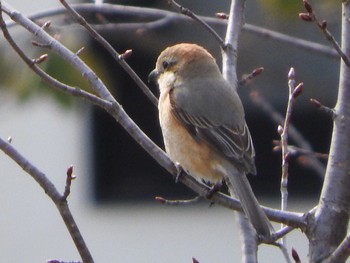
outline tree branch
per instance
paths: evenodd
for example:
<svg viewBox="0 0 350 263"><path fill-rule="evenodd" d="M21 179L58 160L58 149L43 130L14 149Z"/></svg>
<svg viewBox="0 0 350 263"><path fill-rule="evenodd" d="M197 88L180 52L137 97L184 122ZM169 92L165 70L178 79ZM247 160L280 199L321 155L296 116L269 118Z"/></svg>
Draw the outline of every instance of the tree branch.
<svg viewBox="0 0 350 263"><path fill-rule="evenodd" d="M307 235L310 241L310 262L320 262L329 256L345 237L348 227L349 218L350 196L349 192L350 186L350 179L349 175L350 167L350 99L350 68L341 59L340 70L340 76L338 97L335 109L336 114L335 118L328 164L324 183L318 207L315 214L314 218L311 218L309 231L307 231ZM342 1L342 49L347 57L350 57L350 1Z"/></svg>
<svg viewBox="0 0 350 263"><path fill-rule="evenodd" d="M290 155L288 145L289 128L290 126L293 108L294 103L295 99L299 96L302 91L303 87L302 82L295 88L295 72L294 68L290 68L290 70L288 74L288 78L289 94L287 108L283 127L278 125L278 131L280 135L281 139L282 157L282 170L280 190L281 192L281 211L287 211L288 197L288 193L289 163Z"/></svg>
<svg viewBox="0 0 350 263"><path fill-rule="evenodd" d="M45 46L50 49L56 53L75 68L79 69L85 79L89 82L91 86L98 95L102 98L116 103L115 99L103 83L98 77L79 57L57 41L47 33L40 27L27 18L17 11L12 8L7 4L3 0L2 5L2 10L15 21L22 25L24 28L40 39Z"/></svg>
<svg viewBox="0 0 350 263"><path fill-rule="evenodd" d="M225 40L225 44L222 48L222 74L224 78L236 92L238 86L237 69L237 54L239 37L243 23L244 14L245 0L232 0L231 2L228 22ZM242 257L241 262L244 263L253 263L257 262L258 238L255 230L244 213L236 213L238 223L240 232Z"/></svg>
<svg viewBox="0 0 350 263"><path fill-rule="evenodd" d="M345 64L349 67L350 65L349 57L343 52L340 46L327 27L327 22L328 21L324 20L320 23L311 5L308 1L309 0L303 0L304 6L306 10L309 13L300 13L299 16L301 19L307 22L311 22L311 21L315 22L315 23L322 32L325 37L332 45L341 58Z"/></svg>
<svg viewBox="0 0 350 263"><path fill-rule="evenodd" d="M241 262L244 263L257 263L258 261L257 253L258 247L258 237L257 237L255 229L253 228L246 215L242 213L236 213L238 222L241 241L241 251L242 257Z"/></svg>
<svg viewBox="0 0 350 263"><path fill-rule="evenodd" d="M253 103L257 105L262 111L278 125L283 125L284 121L283 117L258 91L250 92L250 97ZM291 124L289 126L289 137L292 138L296 145L297 145L301 148L310 152L313 152L312 146L310 144L298 130ZM310 156L310 165L318 175L320 178L324 178L325 172L325 166L314 156Z"/></svg>
<svg viewBox="0 0 350 263"><path fill-rule="evenodd" d="M350 236L349 233L346 237L338 247L331 255L329 258L329 263L333 263L344 262L349 258L350 254Z"/></svg>
<svg viewBox="0 0 350 263"><path fill-rule="evenodd" d="M95 29L87 23L85 19L69 5L67 4L65 0L59 0L62 4L67 10L71 16L89 32L90 36L97 40L109 53L127 73L140 88L147 97L153 104L154 106L158 106L158 100L149 89L147 86L135 72L124 59L125 57L118 53L101 35L97 33Z"/></svg>
<svg viewBox="0 0 350 263"><path fill-rule="evenodd" d="M225 79L230 83L232 87L236 90L238 86L237 69L237 54L239 37L241 32L242 27L244 23L244 16L245 0L233 0L231 1L229 18L227 23L227 27L225 41L225 46L222 50L222 73Z"/></svg>
<svg viewBox="0 0 350 263"><path fill-rule="evenodd" d="M175 1L174 0L170 0L167 2L176 8L183 14L191 18L195 21L196 21L204 27L219 43L222 48L225 48L225 44L224 41L219 35L209 24L205 22L205 20L198 16L193 12L187 8L179 4Z"/></svg>
<svg viewBox="0 0 350 263"><path fill-rule="evenodd" d="M56 188L43 172L42 172L23 156L8 142L0 138L0 149L13 160L39 184L45 192L55 204L67 228L82 259L86 263L93 263L94 261L86 244L82 236L71 212L68 206L65 196L60 194ZM0 15L0 23L2 23L2 15Z"/></svg>

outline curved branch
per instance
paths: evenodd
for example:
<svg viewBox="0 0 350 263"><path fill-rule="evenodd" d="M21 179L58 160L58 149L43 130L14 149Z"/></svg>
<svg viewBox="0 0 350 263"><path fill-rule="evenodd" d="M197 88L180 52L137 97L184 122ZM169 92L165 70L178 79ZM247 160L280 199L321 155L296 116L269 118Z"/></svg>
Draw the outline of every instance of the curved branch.
<svg viewBox="0 0 350 263"><path fill-rule="evenodd" d="M186 15L191 18L195 21L199 23L216 39L219 43L222 48L225 48L225 44L223 39L219 35L216 31L201 18L194 13L190 10L189 9L182 6L175 1L173 0L169 0L168 2L176 8L183 14Z"/></svg>
<svg viewBox="0 0 350 263"><path fill-rule="evenodd" d="M94 261L86 244L75 221L73 216L68 206L67 200L64 197L64 195L60 194L54 185L47 177L47 176L31 163L14 148L11 144L0 138L0 149L13 160L26 172L33 177L36 181L55 204L71 236L83 261L87 263L93 263Z"/></svg>
<svg viewBox="0 0 350 263"><path fill-rule="evenodd" d="M61 2L73 18L80 24L87 29L91 37L95 39L104 47L118 64L126 71L136 84L137 84L152 103L156 106L158 105L158 100L149 89L146 85L124 59L122 55L121 55L100 35L96 31L93 27L89 25L83 17L67 4L65 0L60 0Z"/></svg>

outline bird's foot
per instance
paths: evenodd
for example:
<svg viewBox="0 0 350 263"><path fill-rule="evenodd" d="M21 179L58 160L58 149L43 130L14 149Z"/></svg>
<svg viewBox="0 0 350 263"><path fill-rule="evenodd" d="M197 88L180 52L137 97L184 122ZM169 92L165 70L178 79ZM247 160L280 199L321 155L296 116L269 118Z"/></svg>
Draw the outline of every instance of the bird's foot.
<svg viewBox="0 0 350 263"><path fill-rule="evenodd" d="M208 199L211 199L213 195L217 192L219 192L222 188L223 184L220 182L219 183L215 183L210 189L206 195L207 200Z"/></svg>
<svg viewBox="0 0 350 263"><path fill-rule="evenodd" d="M177 172L176 176L175 177L175 183L178 183L180 178L183 174L185 172L183 168L180 164L181 163L175 162L174 164L176 168Z"/></svg>

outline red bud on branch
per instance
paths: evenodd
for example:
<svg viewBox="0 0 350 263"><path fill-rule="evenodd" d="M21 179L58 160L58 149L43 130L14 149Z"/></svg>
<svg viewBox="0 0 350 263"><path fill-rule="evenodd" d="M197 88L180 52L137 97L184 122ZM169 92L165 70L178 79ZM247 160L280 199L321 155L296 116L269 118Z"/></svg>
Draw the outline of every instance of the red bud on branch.
<svg viewBox="0 0 350 263"><path fill-rule="evenodd" d="M303 20L304 21L308 22L312 22L314 20L313 16L312 16L308 13L299 13L299 18Z"/></svg>
<svg viewBox="0 0 350 263"><path fill-rule="evenodd" d="M312 13L313 13L312 7L310 3L306 0L303 0L304 6L307 11L307 12Z"/></svg>

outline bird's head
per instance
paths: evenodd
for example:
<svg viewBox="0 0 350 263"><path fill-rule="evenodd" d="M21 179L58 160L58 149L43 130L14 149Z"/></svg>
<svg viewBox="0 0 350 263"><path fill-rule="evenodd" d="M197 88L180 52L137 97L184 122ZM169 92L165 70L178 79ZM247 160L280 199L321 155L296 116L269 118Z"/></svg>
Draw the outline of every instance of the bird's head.
<svg viewBox="0 0 350 263"><path fill-rule="evenodd" d="M179 79L183 80L197 78L202 78L210 76L220 76L221 74L215 60L208 51L199 45L186 43L182 43L166 48L159 56L156 63L156 67L149 75L149 81L170 84L170 85Z"/></svg>

